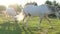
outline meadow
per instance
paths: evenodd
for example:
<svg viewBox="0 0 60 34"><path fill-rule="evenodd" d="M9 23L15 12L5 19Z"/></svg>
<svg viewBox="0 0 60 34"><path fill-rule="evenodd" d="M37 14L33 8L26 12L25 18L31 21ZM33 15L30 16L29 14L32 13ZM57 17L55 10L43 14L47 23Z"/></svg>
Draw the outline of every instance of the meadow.
<svg viewBox="0 0 60 34"><path fill-rule="evenodd" d="M26 28L25 24L27 23L24 23L24 28L22 28L22 22L15 22L11 19L10 18L10 23L5 16L1 16L0 14L0 34L60 34L60 20L59 20L56 18L50 18L51 21L53 25L53 29L50 29L50 26L48 21L44 18L41 24L41 30L38 30L38 27L39 17L31 17L29 21L28 22L28 29L26 30L25 26Z"/></svg>

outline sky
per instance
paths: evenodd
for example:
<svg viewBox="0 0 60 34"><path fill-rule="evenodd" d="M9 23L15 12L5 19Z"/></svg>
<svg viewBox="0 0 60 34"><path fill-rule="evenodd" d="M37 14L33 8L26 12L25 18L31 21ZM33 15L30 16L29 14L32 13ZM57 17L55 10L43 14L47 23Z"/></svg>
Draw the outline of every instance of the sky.
<svg viewBox="0 0 60 34"><path fill-rule="evenodd" d="M23 7L27 2L37 2L38 5L44 4L46 0L0 0L0 5L4 5L7 6L11 4L15 4L15 3L20 5L20 3ZM60 2L60 0L56 0L59 4ZM55 0L50 0L50 1L54 1Z"/></svg>

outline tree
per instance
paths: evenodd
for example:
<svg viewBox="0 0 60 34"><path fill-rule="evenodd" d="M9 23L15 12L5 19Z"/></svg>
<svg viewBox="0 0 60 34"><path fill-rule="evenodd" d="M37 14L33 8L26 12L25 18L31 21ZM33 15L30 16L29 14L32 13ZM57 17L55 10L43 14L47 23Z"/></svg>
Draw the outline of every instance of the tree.
<svg viewBox="0 0 60 34"><path fill-rule="evenodd" d="M48 0L44 3L47 4L52 5L52 2Z"/></svg>
<svg viewBox="0 0 60 34"><path fill-rule="evenodd" d="M54 6L57 6L57 8L60 8L60 4L58 3L54 0L53 3Z"/></svg>
<svg viewBox="0 0 60 34"><path fill-rule="evenodd" d="M58 6L58 4L55 0L52 2L54 6Z"/></svg>
<svg viewBox="0 0 60 34"><path fill-rule="evenodd" d="M59 2L58 4L55 0L52 2L48 0L44 3L46 4L55 6L59 6Z"/></svg>
<svg viewBox="0 0 60 34"><path fill-rule="evenodd" d="M0 11L5 11L6 9L7 8L3 5L0 5Z"/></svg>

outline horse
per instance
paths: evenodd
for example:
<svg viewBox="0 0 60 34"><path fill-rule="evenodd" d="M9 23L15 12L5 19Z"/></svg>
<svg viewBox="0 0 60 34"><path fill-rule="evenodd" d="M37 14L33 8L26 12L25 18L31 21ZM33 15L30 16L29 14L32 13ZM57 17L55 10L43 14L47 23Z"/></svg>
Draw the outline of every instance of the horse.
<svg viewBox="0 0 60 34"><path fill-rule="evenodd" d="M60 12L59 8L58 8L55 6L48 5L44 4L37 6L36 6L33 4L29 5L26 5L22 10L20 14L16 15L14 12L13 13L14 9L10 8L12 9L7 10L8 14L10 13L12 16L13 15L15 20L23 21L22 22L22 27L24 27L24 21L26 17L26 28L28 28L28 21L31 15L32 16L39 16L40 18L38 25L38 29L42 29L40 27L42 26L39 24L43 23L41 22L43 17L45 17L49 22L51 28L53 28L53 26L48 16L50 14L54 14L58 17L60 18L59 15L60 17ZM9 11L13 12L12 14L9 12Z"/></svg>
<svg viewBox="0 0 60 34"><path fill-rule="evenodd" d="M3 11L4 16L6 16L9 23L11 18L11 16L14 20L15 21L16 21L15 18L15 16L18 14L14 11L16 10L12 7L8 7L5 11L4 13Z"/></svg>
<svg viewBox="0 0 60 34"><path fill-rule="evenodd" d="M22 10L20 14L19 15L21 21L22 19L22 27L24 27L24 23L25 17L27 19L26 22L26 28L28 28L28 21L31 15L32 16L39 16L40 18L40 20L38 24L38 29L42 29L40 27L42 26L40 25L43 17L44 17L49 21L50 27L51 28L53 28L53 26L50 19L49 19L48 15L50 14L54 14L58 17L60 18L59 15L60 17L60 9L55 6L43 4L39 6L29 5L25 6ZM22 18L21 19L21 17L22 17Z"/></svg>

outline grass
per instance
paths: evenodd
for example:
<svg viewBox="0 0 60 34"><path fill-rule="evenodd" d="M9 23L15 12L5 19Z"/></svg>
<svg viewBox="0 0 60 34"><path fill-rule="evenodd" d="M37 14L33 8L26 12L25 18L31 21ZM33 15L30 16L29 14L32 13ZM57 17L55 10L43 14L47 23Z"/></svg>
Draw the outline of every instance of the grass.
<svg viewBox="0 0 60 34"><path fill-rule="evenodd" d="M43 19L42 23L41 23L41 28L42 30L38 30L37 26L38 27L38 21L39 21L39 17L31 17L30 20L28 21L28 29L26 30L26 28L25 28L26 26L24 25L24 28L22 28L22 23L21 22L18 23L13 21L12 22L8 22L7 19L5 17L0 17L0 34L60 34L60 23L59 22L60 22L60 20L57 19L53 19L51 18L52 24L53 24L54 29L49 29L50 28L50 26L48 22L46 19ZM26 24L26 23L25 24Z"/></svg>

